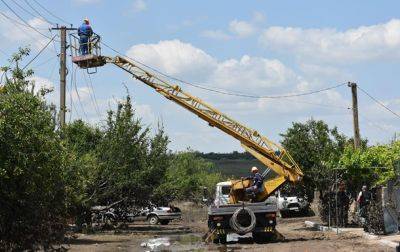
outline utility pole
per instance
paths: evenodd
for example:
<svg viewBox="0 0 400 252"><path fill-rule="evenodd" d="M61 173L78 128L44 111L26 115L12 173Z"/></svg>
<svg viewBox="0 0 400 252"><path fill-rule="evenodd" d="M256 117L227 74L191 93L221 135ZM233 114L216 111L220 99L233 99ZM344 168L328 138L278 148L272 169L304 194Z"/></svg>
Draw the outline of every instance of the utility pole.
<svg viewBox="0 0 400 252"><path fill-rule="evenodd" d="M353 117L354 137L354 148L356 149L360 148L361 144L360 133L359 126L358 113L358 109L357 90L357 85L356 83L348 82L348 86L351 88L352 94L352 107Z"/></svg>
<svg viewBox="0 0 400 252"><path fill-rule="evenodd" d="M76 28L68 28L65 26L60 26L60 28L57 24L57 27L51 29L54 30L59 30L60 32L60 67L59 71L60 77L60 110L59 114L60 118L60 128L61 128L65 125L66 111L66 78L67 74L66 61L66 51L67 47L66 38L67 31L72 30L76 30Z"/></svg>

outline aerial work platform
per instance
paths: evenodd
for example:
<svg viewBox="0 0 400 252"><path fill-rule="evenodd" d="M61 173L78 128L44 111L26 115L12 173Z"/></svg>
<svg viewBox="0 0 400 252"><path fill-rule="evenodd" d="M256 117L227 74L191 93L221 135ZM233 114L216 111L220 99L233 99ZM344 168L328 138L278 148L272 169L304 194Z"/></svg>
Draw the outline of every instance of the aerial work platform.
<svg viewBox="0 0 400 252"><path fill-rule="evenodd" d="M90 68L94 68L102 66L106 64L106 58L100 55L88 54L86 55L84 55L72 56L72 62L76 64L81 68L86 69Z"/></svg>
<svg viewBox="0 0 400 252"><path fill-rule="evenodd" d="M105 66L106 62L106 57L101 55L101 49L100 42L101 44L101 39L99 35L95 34L88 39L88 43L80 43L79 37L75 34L70 34L70 43L72 62L76 64L83 69L87 69L89 73L93 73L97 72L97 67ZM82 54L82 47L86 45L88 53L86 54ZM90 67L95 69L95 72L89 72Z"/></svg>

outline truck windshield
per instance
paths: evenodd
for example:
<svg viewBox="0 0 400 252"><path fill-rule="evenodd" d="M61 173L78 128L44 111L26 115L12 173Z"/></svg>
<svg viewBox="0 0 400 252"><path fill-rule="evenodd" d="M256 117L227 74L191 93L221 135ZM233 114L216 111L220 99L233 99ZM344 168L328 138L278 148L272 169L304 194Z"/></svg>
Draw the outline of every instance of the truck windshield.
<svg viewBox="0 0 400 252"><path fill-rule="evenodd" d="M230 186L222 186L221 191L223 195L229 195L230 191L231 187L230 189Z"/></svg>

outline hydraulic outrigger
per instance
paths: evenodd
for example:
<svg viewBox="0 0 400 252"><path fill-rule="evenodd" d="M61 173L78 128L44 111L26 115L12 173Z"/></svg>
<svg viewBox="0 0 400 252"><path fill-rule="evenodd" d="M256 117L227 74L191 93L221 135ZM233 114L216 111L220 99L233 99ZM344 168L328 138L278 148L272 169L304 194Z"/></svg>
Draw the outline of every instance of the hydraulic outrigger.
<svg viewBox="0 0 400 252"><path fill-rule="evenodd" d="M81 68L87 69L100 67L108 63L113 64L131 74L132 77L144 83L165 97L192 112L207 122L210 126L218 128L229 135L239 140L244 149L250 153L267 167L275 172L278 176L270 180L264 182L264 188L257 195L255 201L260 202L265 200L285 183L289 181L295 183L301 180L303 173L297 164L286 150L266 137L236 121L219 111L200 99L182 90L180 86L171 84L156 74L149 71L140 66L128 58L119 56L113 57L102 56L100 48L100 39L96 43L90 46L92 54L86 55L78 55L78 47L71 43L72 55L72 61ZM234 204L240 201L245 201L249 200L246 195L244 189L250 186L251 181L247 180L230 181L232 184L230 198L230 203Z"/></svg>

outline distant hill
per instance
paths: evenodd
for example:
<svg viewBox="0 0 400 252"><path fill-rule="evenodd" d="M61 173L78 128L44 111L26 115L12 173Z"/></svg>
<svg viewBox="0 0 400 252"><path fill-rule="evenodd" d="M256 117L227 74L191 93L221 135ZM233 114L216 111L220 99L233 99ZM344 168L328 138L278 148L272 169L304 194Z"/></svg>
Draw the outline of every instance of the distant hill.
<svg viewBox="0 0 400 252"><path fill-rule="evenodd" d="M246 152L242 153L235 151L231 153L198 153L199 156L211 162L215 165L215 170L220 172L228 178L237 178L249 176L251 167L255 166L260 169L261 173L265 170L263 164L256 159L250 154Z"/></svg>

